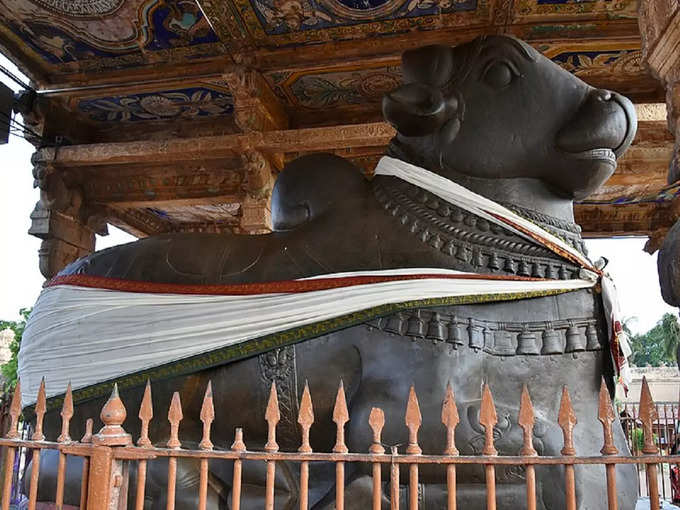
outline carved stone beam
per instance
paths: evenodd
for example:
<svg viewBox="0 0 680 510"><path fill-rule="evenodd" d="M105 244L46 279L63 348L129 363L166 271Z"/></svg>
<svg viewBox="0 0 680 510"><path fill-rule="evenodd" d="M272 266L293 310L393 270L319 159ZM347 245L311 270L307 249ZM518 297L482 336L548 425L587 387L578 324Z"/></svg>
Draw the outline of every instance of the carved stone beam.
<svg viewBox="0 0 680 510"><path fill-rule="evenodd" d="M243 67L235 67L225 72L223 76L234 98L234 112L236 123L241 130L246 133L279 130L286 129L289 123L287 113L263 76L256 70Z"/></svg>
<svg viewBox="0 0 680 510"><path fill-rule="evenodd" d="M672 204L668 202L658 203L594 205L596 204L575 204L574 209L575 220L582 228L583 236L588 238L621 236L628 235L636 235L649 236L661 230L668 230L675 220L672 215Z"/></svg>
<svg viewBox="0 0 680 510"><path fill-rule="evenodd" d="M62 147L57 150L53 148L45 148L37 151L43 159L52 161L57 168L95 167L109 165L136 164L157 164L196 161L204 162L232 157L235 151L248 146L268 154L287 152L309 152L332 151L337 149L359 147L385 147L396 131L386 122L375 123L283 130L243 134L170 139L159 141L152 140L129 142L79 145Z"/></svg>

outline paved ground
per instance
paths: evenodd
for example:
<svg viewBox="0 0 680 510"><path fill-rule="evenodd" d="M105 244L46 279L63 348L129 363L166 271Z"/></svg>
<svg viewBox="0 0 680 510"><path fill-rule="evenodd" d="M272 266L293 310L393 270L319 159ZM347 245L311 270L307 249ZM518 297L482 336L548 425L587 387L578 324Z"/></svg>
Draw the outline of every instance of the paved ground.
<svg viewBox="0 0 680 510"><path fill-rule="evenodd" d="M650 510L650 502L648 498L641 498L637 503L636 510ZM680 510L680 508L667 502L662 502L662 510Z"/></svg>

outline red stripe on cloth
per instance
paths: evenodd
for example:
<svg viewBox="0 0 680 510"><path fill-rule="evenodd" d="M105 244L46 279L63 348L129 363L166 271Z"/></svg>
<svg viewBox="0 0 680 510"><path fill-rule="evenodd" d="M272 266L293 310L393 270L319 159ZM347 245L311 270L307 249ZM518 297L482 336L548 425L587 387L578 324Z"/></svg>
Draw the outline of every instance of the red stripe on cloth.
<svg viewBox="0 0 680 510"><path fill-rule="evenodd" d="M432 279L469 280L511 281L547 281L543 278L525 277L510 275L487 275L474 273L457 275L433 274L355 276L332 278L320 278L304 280L295 280L223 285L206 285L197 284L193 285L147 282L86 275L68 275L58 276L48 281L44 286L49 287L67 285L128 292L149 293L178 294L231 295L250 295L274 293L298 293L386 282Z"/></svg>
<svg viewBox="0 0 680 510"><path fill-rule="evenodd" d="M507 218L490 211L485 211L501 221L522 232L553 252L554 253L580 266L592 271L601 276L603 272L588 263L586 259L582 260L578 257L545 238L529 230Z"/></svg>

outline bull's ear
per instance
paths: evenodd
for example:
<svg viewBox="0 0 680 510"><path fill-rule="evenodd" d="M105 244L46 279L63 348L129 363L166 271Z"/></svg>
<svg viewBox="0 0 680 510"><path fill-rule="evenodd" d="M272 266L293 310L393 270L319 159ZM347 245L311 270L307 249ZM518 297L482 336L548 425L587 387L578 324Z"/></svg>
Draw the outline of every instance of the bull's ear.
<svg viewBox="0 0 680 510"><path fill-rule="evenodd" d="M454 61L452 47L441 45L431 45L407 51L402 56L402 66L405 83L420 82L436 87L440 87L449 81L453 75L454 71Z"/></svg>

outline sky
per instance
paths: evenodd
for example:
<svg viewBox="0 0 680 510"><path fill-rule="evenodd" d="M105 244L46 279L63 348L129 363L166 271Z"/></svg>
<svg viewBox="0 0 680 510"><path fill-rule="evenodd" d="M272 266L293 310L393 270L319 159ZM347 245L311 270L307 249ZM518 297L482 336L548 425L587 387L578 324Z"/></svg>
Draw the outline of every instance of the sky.
<svg viewBox="0 0 680 510"><path fill-rule="evenodd" d="M0 145L0 247L0 320L17 320L21 308L33 306L44 280L38 268L38 252L40 240L27 234L30 224L30 214L39 196L38 190L33 188L32 168L29 161L34 147L22 139L12 136L8 145ZM646 240L642 238L593 239L586 242L592 260L604 255L610 262L606 269L613 277L617 287L624 318L635 318L630 324L633 333L643 333L652 328L665 312L677 313L676 309L664 304L660 294L656 266L656 255L649 255L642 250ZM100 249L132 241L134 237L109 225L109 236L97 237L96 248ZM19 74L12 64L0 54L0 64ZM16 90L16 84L0 74L0 81Z"/></svg>

